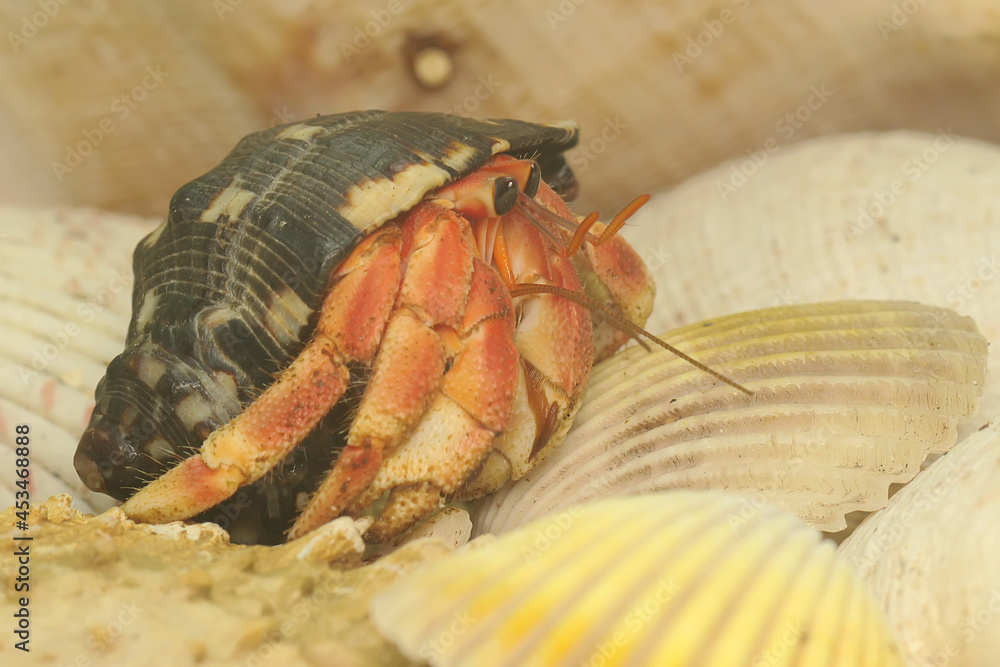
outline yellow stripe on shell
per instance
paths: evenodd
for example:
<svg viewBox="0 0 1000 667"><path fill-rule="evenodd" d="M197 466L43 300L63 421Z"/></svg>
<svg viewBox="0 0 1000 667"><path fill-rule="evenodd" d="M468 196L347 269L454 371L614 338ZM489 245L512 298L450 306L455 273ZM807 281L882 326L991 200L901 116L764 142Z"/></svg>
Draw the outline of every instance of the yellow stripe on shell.
<svg viewBox="0 0 1000 667"><path fill-rule="evenodd" d="M401 210L408 210L420 202L426 194L444 185L453 178L449 171L432 163L430 155L423 155L424 161L411 164L400 170L391 178L382 178L371 180L352 186L345 194L347 203L339 209L340 214L359 230L366 231L392 218ZM438 160L461 174L466 171L477 153L476 149L455 140Z"/></svg>
<svg viewBox="0 0 1000 667"><path fill-rule="evenodd" d="M494 138L494 142L491 148L492 155L496 155L510 150L510 145L509 141L499 138Z"/></svg>
<svg viewBox="0 0 1000 667"><path fill-rule="evenodd" d="M187 430L192 431L197 424L207 421L215 417L215 412L212 407L204 397L198 393L191 393L178 403L175 412Z"/></svg>
<svg viewBox="0 0 1000 667"><path fill-rule="evenodd" d="M219 305L199 311L196 317L196 329L200 332L210 332L217 327L227 325L232 321L240 318L239 313L227 304Z"/></svg>
<svg viewBox="0 0 1000 667"><path fill-rule="evenodd" d="M239 178L235 177L231 184L219 193L202 213L199 218L199 222L217 222L220 216L225 215L231 220L238 219L247 205L257 197L256 193L243 189L237 185Z"/></svg>
<svg viewBox="0 0 1000 667"><path fill-rule="evenodd" d="M298 295L291 287L285 287L279 292L274 294L268 306L269 313L277 325L271 332L280 344L287 345L298 340L300 331L307 323L313 311Z"/></svg>
<svg viewBox="0 0 1000 667"><path fill-rule="evenodd" d="M136 332L143 333L151 322L156 311L159 300L159 296L153 288L145 292L140 302L140 305L136 312L135 319Z"/></svg>
<svg viewBox="0 0 1000 667"><path fill-rule="evenodd" d="M167 370L165 365L162 361L147 354L145 354L139 357L138 365L136 373L137 377L148 387L155 388L158 382L163 376Z"/></svg>
<svg viewBox="0 0 1000 667"><path fill-rule="evenodd" d="M544 124L548 127L556 128L564 130L569 134L579 134L579 125L576 121L566 120L562 120L560 121L554 121Z"/></svg>
<svg viewBox="0 0 1000 667"><path fill-rule="evenodd" d="M163 437L157 437L143 447L145 453L157 460L162 461L172 461L176 459L177 453L169 443Z"/></svg>
<svg viewBox="0 0 1000 667"><path fill-rule="evenodd" d="M141 243L143 247L148 249L156 243L168 225L168 220L164 219L159 226L156 227Z"/></svg>
<svg viewBox="0 0 1000 667"><path fill-rule="evenodd" d="M298 140L306 142L311 142L315 136L327 132L326 128L319 126L304 124L296 124L288 127L283 130L274 137L276 139L285 139Z"/></svg>

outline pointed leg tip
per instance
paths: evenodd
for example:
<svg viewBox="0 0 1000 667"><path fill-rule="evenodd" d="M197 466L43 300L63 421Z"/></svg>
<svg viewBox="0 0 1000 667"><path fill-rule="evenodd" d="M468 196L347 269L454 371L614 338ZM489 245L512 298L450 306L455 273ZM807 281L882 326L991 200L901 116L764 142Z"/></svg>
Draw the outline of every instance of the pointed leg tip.
<svg viewBox="0 0 1000 667"><path fill-rule="evenodd" d="M238 469L225 467L214 469L208 466L198 454L187 459L135 494L121 506L122 511L132 520L149 523L165 523L189 518L216 505L232 496L245 477Z"/></svg>

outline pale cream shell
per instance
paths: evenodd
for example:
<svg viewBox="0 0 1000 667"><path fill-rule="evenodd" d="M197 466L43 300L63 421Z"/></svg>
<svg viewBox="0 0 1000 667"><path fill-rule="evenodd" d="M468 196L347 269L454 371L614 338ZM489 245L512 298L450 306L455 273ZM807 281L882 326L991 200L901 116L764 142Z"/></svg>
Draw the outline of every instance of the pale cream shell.
<svg viewBox="0 0 1000 667"><path fill-rule="evenodd" d="M73 455L94 403L94 389L111 359L122 351L131 311L132 270L130 253L142 235L152 229L152 221L84 210L45 211L0 206L0 351L0 469L7 471L0 479L0 508L15 503L17 458L15 426L28 425L30 473L30 499L40 503L53 494L73 493L75 506L84 511L100 511L113 505L113 499L91 492L82 484L73 466Z"/></svg>
<svg viewBox="0 0 1000 667"><path fill-rule="evenodd" d="M984 429L967 437L900 491L884 510L868 518L839 548L842 555L864 579L899 633L903 652L913 665L961 667L995 664L1000 652L1000 567L996 557L1000 543L1000 421L994 420Z"/></svg>
<svg viewBox="0 0 1000 667"><path fill-rule="evenodd" d="M444 558L404 578L373 598L369 609L375 626L410 658L445 667L601 665L715 666L754 665L903 665L891 633L871 598L848 566L836 557L833 544L790 514L725 493L683 491L605 500L546 517L481 548Z"/></svg>

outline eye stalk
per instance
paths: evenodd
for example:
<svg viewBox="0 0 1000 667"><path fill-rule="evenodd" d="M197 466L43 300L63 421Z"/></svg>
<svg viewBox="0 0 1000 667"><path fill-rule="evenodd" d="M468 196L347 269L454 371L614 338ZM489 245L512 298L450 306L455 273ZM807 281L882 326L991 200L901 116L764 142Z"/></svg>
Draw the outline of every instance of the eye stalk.
<svg viewBox="0 0 1000 667"><path fill-rule="evenodd" d="M530 198L534 198L539 189L541 181L541 170L537 162L532 159L528 176L524 185L523 190L524 194Z"/></svg>
<svg viewBox="0 0 1000 667"><path fill-rule="evenodd" d="M518 184L514 177L507 176L497 177L494 182L493 195L493 207L496 215L501 216L511 211L517 203L518 188Z"/></svg>

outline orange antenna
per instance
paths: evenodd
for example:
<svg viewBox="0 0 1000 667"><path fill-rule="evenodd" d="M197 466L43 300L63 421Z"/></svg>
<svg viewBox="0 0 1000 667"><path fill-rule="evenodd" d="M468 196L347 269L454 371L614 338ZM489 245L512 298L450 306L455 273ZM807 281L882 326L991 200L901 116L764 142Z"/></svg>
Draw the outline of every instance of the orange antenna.
<svg viewBox="0 0 1000 667"><path fill-rule="evenodd" d="M644 194L637 197L631 202L621 209L607 226L595 244L597 245L604 243L618 232L629 218L651 199L649 194Z"/></svg>
<svg viewBox="0 0 1000 667"><path fill-rule="evenodd" d="M552 241L553 235L542 222L541 218L574 234L569 243L565 245L567 256L571 256L577 252L585 240L596 246L603 244L618 232L629 218L651 198L647 193L639 196L619 211L598 238L589 231L598 220L599 212L592 212L581 222L572 221L545 208L523 193L518 193L518 199L530 221ZM564 245L557 241L557 245Z"/></svg>

